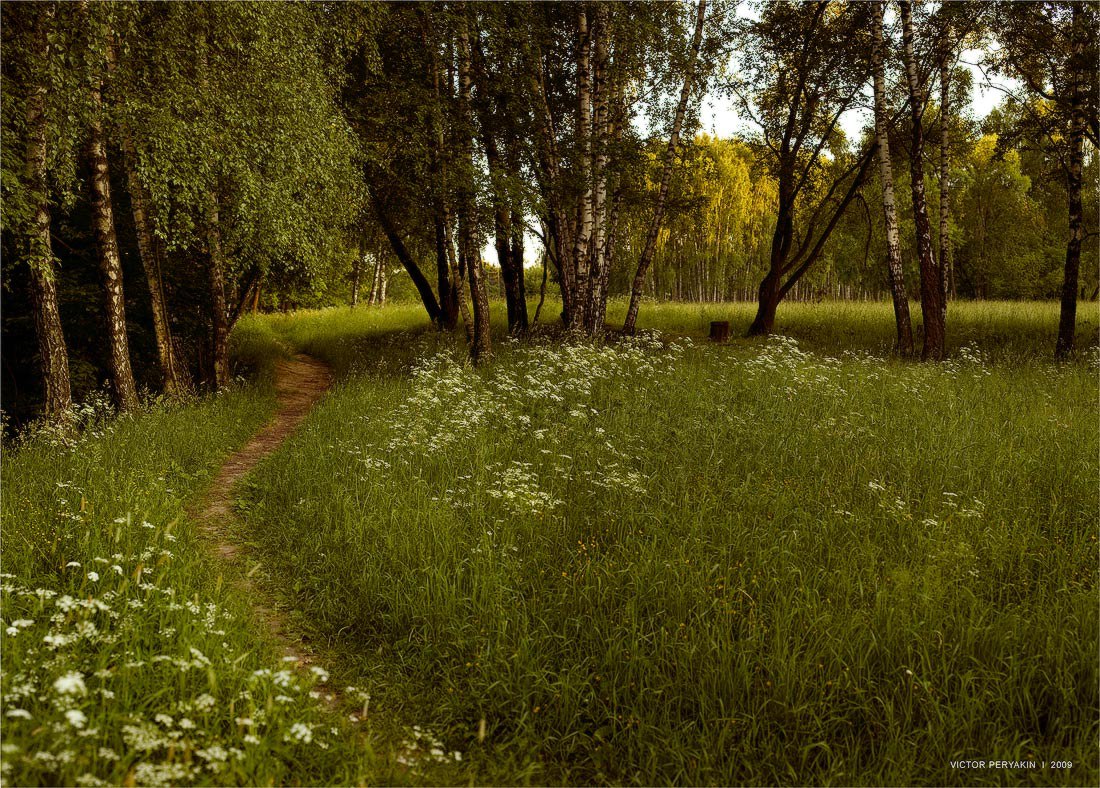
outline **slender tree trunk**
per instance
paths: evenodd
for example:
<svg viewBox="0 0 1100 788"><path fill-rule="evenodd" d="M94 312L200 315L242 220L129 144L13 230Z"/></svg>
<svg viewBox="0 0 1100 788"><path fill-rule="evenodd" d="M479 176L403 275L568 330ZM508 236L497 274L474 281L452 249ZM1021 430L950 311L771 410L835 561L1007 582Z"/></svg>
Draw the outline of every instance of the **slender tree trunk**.
<svg viewBox="0 0 1100 788"><path fill-rule="evenodd" d="M514 207L510 212L510 220L507 269L502 265L508 310L509 333L513 335L524 335L529 329L525 285L524 258L524 225L522 217Z"/></svg>
<svg viewBox="0 0 1100 788"><path fill-rule="evenodd" d="M387 273L385 268L380 261L379 264L379 294L377 302L379 306L384 306L386 301L387 286L388 280Z"/></svg>
<svg viewBox="0 0 1100 788"><path fill-rule="evenodd" d="M526 333L528 326L526 300L523 283L523 221L519 210L508 197L505 181L519 182L521 176L518 149L515 131L507 117L510 108L507 95L489 88L495 83L489 72L484 54L475 39L473 49L475 85L478 97L475 105L479 120L478 124L489 172L491 204L494 222L495 246L501 273L501 283L505 300L509 333L514 336Z"/></svg>
<svg viewBox="0 0 1100 788"><path fill-rule="evenodd" d="M434 101L431 118L433 133L433 146L430 153L430 165L432 176L437 277L440 312L439 329L452 331L457 325L459 310L459 282L453 281L450 262L454 252L446 247L450 242L447 230L450 219L450 211L447 202L448 177L445 160L446 154L441 86L442 78L442 67L437 48L429 35L430 20L428 16L422 13L423 44L432 52L431 65L431 78ZM452 90L448 79L448 98L452 97Z"/></svg>
<svg viewBox="0 0 1100 788"><path fill-rule="evenodd" d="M544 248L542 259L542 272L541 283L539 293L539 298L537 302L535 311L531 321L533 325L538 322L545 301L547 281L548 283L549 262L550 254L548 250Z"/></svg>
<svg viewBox="0 0 1100 788"><path fill-rule="evenodd" d="M608 258L608 174L610 131L610 116L609 53L608 42L609 12L606 4L597 5L594 50L594 90L593 137L595 144L592 171L593 185L594 246L592 250L584 318L585 331L591 336L603 331L606 317L600 308L602 302L600 290Z"/></svg>
<svg viewBox="0 0 1100 788"><path fill-rule="evenodd" d="M578 150L577 154L578 166L584 186L577 205L576 224L571 266L576 290L570 309L566 315L566 326L571 329L583 328L584 312L588 302L589 282L589 246L594 224L592 178L591 102L592 98L591 49L592 39L586 6L577 3L577 33L578 37L576 67L577 91L577 104L575 123Z"/></svg>
<svg viewBox="0 0 1100 788"><path fill-rule="evenodd" d="M373 189L368 188L375 211L383 230L398 260L408 273L416 288L431 321L438 322L441 316L441 310L430 285L406 247L383 204Z"/></svg>
<svg viewBox="0 0 1100 788"><path fill-rule="evenodd" d="M33 199L34 214L28 238L28 260L30 272L30 291L43 385L45 418L52 423L64 423L70 419L72 405L68 356L58 306L55 265L52 251L47 170L48 119L46 113L50 50L49 38L57 7L51 3L33 8L35 14L33 82L26 103L27 145L25 179Z"/></svg>
<svg viewBox="0 0 1100 788"><path fill-rule="evenodd" d="M455 294L458 309L464 329L467 343L472 344L474 340L474 321L467 302L465 291L468 279L468 258L465 247L459 249L457 256L452 219L449 210L445 215L445 251L447 255L451 274L451 280L456 289ZM463 220L464 214L460 213L458 218L460 233L459 246L464 243L462 232L464 227ZM459 209L464 210L461 203Z"/></svg>
<svg viewBox="0 0 1100 788"><path fill-rule="evenodd" d="M149 211L149 198L136 169L136 150L129 132L124 132L123 139L124 154L123 161L125 167L139 252L149 291L158 356L163 376L164 393L171 395L181 395L191 388L188 372L177 356L171 330L167 300L161 266L161 250L154 233Z"/></svg>
<svg viewBox="0 0 1100 788"><path fill-rule="evenodd" d="M942 283L941 320L945 327L949 293L951 289L951 256L949 231L950 209L950 156L949 143L950 99L950 70L948 60L948 51L945 51L939 70L940 102L940 124L941 138L939 162L939 260Z"/></svg>
<svg viewBox="0 0 1100 788"><path fill-rule="evenodd" d="M212 326L212 345L214 385L217 390L222 390L229 385L230 379L228 353L229 321L225 288L224 260L220 227L220 210L216 193L212 191L207 195L206 232L208 279Z"/></svg>
<svg viewBox="0 0 1100 788"><path fill-rule="evenodd" d="M361 237L359 243L357 253L353 263L352 270L351 292L350 305L353 308L357 306L359 299L361 271L365 256L365 238Z"/></svg>
<svg viewBox="0 0 1100 788"><path fill-rule="evenodd" d="M1063 360L1072 356L1075 346L1077 296L1083 231L1083 214L1082 195L1085 127L1086 123L1081 86L1082 76L1076 69L1072 76L1070 103L1069 153L1067 175L1068 215L1069 238L1067 244L1060 309L1059 327L1055 353L1056 359ZM1081 7L1075 3L1072 13L1072 24L1074 69L1079 68L1084 48L1083 36L1081 29L1083 23Z"/></svg>
<svg viewBox="0 0 1100 788"><path fill-rule="evenodd" d="M371 290L368 304L373 306L379 303L380 280L382 267L382 256L376 256L374 268L372 274L372 279Z"/></svg>
<svg viewBox="0 0 1100 788"><path fill-rule="evenodd" d="M206 246L207 268L207 283L211 314L211 346L214 389L219 390L226 388L230 382L228 351L228 342L230 327L226 292L225 265L220 224L220 212L217 177L215 176L205 196L204 234ZM208 56L208 43L212 27L212 22L208 14L205 18L205 31L198 41L198 72L201 86L205 89L208 84L209 61Z"/></svg>
<svg viewBox="0 0 1100 788"><path fill-rule="evenodd" d="M913 353L913 339L908 299L900 251L899 230L895 201L892 164L889 145L888 116L886 108L884 78L883 3L872 2L873 22L873 75L877 153L882 184L884 220L887 251L888 278L893 300L897 337L896 352L903 357Z"/></svg>
<svg viewBox="0 0 1100 788"><path fill-rule="evenodd" d="M686 111L691 92L696 62L701 47L707 0L698 0L695 28L691 48L691 56L687 65L682 88L664 160L657 200L632 286L631 295L623 330L627 335L635 333L636 321L648 269L653 259L670 183L673 166Z"/></svg>
<svg viewBox="0 0 1100 788"><path fill-rule="evenodd" d="M622 195L613 193L611 200L612 204L608 221L607 235L605 245L605 251L597 284L597 303L596 307L597 321L597 328L601 328L606 319L609 285L610 271L614 262L622 199Z"/></svg>
<svg viewBox="0 0 1100 788"><path fill-rule="evenodd" d="M921 282L921 303L924 326L923 360L941 360L944 355L945 328L941 303L943 296L943 281L939 266L933 256L930 223L928 215L924 178L923 124L922 117L924 104L916 62L910 0L899 0L902 21L904 56L909 93L912 130L910 161L911 188Z"/></svg>
<svg viewBox="0 0 1100 788"><path fill-rule="evenodd" d="M89 124L88 156L91 168L91 201L92 221L96 236L99 266L106 299L107 333L112 383L116 404L121 411L131 410L138 404L137 393L130 361L126 323L123 279L114 222L107 154L103 123L102 85L97 77L90 91L92 114Z"/></svg>
<svg viewBox="0 0 1100 788"><path fill-rule="evenodd" d="M475 365L491 357L490 319L488 295L480 255L476 241L476 223L474 215L474 199L469 176L463 176L461 188L459 226L461 252L470 284L473 319L473 336L470 345L470 356ZM468 28L467 9L463 5L459 28L459 98L461 110L461 127L459 144L463 165L469 167L472 174L475 164L473 160L472 74L470 34Z"/></svg>
<svg viewBox="0 0 1100 788"><path fill-rule="evenodd" d="M606 4L599 4L596 9L593 69L593 92L592 139L595 147L591 155L593 192L592 202L593 220L593 242L590 255L588 294L588 300L585 309L585 327L588 335L594 335L604 327L604 316L598 312L599 300L599 284L607 250L608 215L609 113L609 86L608 82L609 56L608 38L609 12Z"/></svg>
<svg viewBox="0 0 1100 788"><path fill-rule="evenodd" d="M127 181L139 252L149 292L158 356L162 374L163 391L170 396L177 396L191 389L188 372L178 358L170 327L169 313L161 266L162 251L153 230L150 198L137 170L137 150L130 129L124 124L119 128L123 153L122 162ZM108 66L111 74L117 70L117 43L113 36L108 46Z"/></svg>

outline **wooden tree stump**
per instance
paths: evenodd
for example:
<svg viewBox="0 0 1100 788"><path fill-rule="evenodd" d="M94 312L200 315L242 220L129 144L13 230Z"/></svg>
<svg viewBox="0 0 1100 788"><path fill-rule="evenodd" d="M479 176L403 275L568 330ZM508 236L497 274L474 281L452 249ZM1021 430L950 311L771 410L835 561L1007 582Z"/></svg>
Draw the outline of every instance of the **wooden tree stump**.
<svg viewBox="0 0 1100 788"><path fill-rule="evenodd" d="M715 342L726 342L729 338L729 321L712 321L710 324L710 332L709 339Z"/></svg>

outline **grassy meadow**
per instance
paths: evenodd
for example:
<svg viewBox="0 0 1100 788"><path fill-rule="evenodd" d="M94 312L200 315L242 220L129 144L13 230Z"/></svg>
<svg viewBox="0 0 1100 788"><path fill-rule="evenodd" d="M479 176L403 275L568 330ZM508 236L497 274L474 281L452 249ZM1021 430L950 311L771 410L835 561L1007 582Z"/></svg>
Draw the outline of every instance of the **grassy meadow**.
<svg viewBox="0 0 1100 788"><path fill-rule="evenodd" d="M889 304L783 304L776 338L716 345L704 341L710 319L729 319L736 336L751 320L751 305L646 305L638 339L564 344L547 329L520 343L498 337L493 363L476 370L464 362L462 339L431 332L419 307L339 309L245 318L234 337L239 365L257 381L217 398L92 424L76 441L41 434L5 451L3 462L4 783L181 783L673 784L1094 784L1098 783L1098 460L1097 305L1082 304L1079 361L1051 364L1056 304L960 303L950 306L948 362L938 365L893 360ZM270 362L291 348L330 362L339 381L296 434L247 478L239 506L248 567L328 661L311 682L286 671L185 514L219 462L271 414ZM957 759L1036 760L1046 768L956 770ZM335 712L313 695L348 685Z"/></svg>

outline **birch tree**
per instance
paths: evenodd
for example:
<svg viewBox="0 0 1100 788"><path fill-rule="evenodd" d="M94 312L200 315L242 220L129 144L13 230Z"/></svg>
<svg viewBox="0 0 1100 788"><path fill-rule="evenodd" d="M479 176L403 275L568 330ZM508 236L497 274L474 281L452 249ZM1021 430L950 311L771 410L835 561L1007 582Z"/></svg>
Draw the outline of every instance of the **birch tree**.
<svg viewBox="0 0 1100 788"><path fill-rule="evenodd" d="M945 325L943 274L940 263L934 257L924 178L924 140L923 117L926 101L925 87L920 76L911 1L899 0L899 6L903 36L903 56L908 92L910 119L910 179L920 279L921 305L924 330L922 360L940 360L944 357Z"/></svg>
<svg viewBox="0 0 1100 788"><path fill-rule="evenodd" d="M874 106L875 127L880 177L882 182L882 197L886 243L888 277L893 303L897 336L896 351L899 355L908 356L913 352L913 341L908 298L901 258L897 213L894 194L893 170L890 151L889 128L890 119L886 103L883 11L885 3L873 2L872 7L872 42Z"/></svg>
<svg viewBox="0 0 1100 788"><path fill-rule="evenodd" d="M42 380L44 417L50 422L59 424L68 420L72 403L69 362L58 302L57 269L52 247L50 197L47 175L51 129L51 77L57 52L50 42L56 38L58 7L53 2L4 7L5 45L24 55L14 64L9 58L4 88L6 121L15 126L17 117L21 122L24 153L21 165L15 159L11 134L6 134L7 142L4 147L4 226L21 236L29 278L30 299L37 344L37 358ZM16 79L8 83L9 74L14 74Z"/></svg>

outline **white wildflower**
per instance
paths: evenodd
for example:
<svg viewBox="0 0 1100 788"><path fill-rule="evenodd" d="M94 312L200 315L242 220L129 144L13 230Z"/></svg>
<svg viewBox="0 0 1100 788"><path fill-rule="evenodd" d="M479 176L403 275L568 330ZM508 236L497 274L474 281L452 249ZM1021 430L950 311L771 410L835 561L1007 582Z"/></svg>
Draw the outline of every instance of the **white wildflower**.
<svg viewBox="0 0 1100 788"><path fill-rule="evenodd" d="M288 742L292 740L305 744L309 744L312 740L312 727L307 724L298 722L292 725L289 732L284 736L284 740Z"/></svg>
<svg viewBox="0 0 1100 788"><path fill-rule="evenodd" d="M83 678L83 674L79 672L74 671L65 674L57 679L54 683L54 690L61 694L86 694L86 687Z"/></svg>

